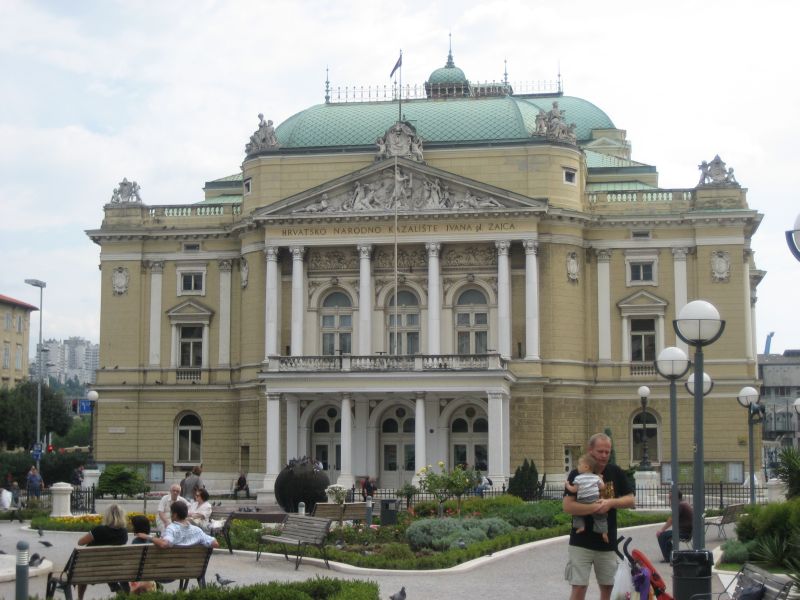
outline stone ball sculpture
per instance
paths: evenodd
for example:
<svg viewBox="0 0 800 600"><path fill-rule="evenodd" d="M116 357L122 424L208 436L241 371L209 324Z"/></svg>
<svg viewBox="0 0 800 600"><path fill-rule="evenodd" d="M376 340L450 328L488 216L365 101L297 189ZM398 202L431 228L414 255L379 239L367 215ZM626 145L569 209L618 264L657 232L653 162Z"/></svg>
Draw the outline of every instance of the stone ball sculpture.
<svg viewBox="0 0 800 600"><path fill-rule="evenodd" d="M304 502L306 513L311 513L317 502L324 502L328 499L325 490L330 484L328 476L315 461L307 457L293 459L282 469L275 481L274 492L278 504L288 513L297 513L299 502Z"/></svg>

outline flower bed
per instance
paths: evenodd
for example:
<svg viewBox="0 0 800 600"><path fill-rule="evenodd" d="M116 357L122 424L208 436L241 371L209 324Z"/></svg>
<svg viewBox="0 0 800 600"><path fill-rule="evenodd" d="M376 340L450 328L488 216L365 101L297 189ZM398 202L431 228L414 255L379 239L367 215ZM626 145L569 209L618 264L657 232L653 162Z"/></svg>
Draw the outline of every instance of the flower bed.
<svg viewBox="0 0 800 600"><path fill-rule="evenodd" d="M31 521L31 527L35 529L40 528L44 530L62 531L86 532L102 523L102 516L98 514L90 514L70 517L60 517L40 516L34 517ZM137 512L127 513L127 519L128 529L132 532L131 517L144 514ZM155 527L156 517L153 513L144 515L150 520L151 527Z"/></svg>

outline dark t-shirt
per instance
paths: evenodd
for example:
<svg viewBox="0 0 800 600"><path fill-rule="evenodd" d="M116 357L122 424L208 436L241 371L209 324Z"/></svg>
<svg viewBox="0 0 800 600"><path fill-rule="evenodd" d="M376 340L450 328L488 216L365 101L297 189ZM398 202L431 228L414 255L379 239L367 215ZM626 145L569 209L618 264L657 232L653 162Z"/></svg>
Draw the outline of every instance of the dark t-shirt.
<svg viewBox="0 0 800 600"><path fill-rule="evenodd" d="M685 501L680 501L678 508L678 513L679 517L678 521L680 537L684 538L690 538L692 534L693 524L693 509L689 503Z"/></svg>
<svg viewBox="0 0 800 600"><path fill-rule="evenodd" d="M583 517L586 523L584 532L577 534L575 527L571 529L569 545L581 547L592 550L614 551L617 535L617 512L615 508L608 512L608 543L604 542L601 534L594 531L592 514ZM603 481L607 484L605 490L601 491L601 498L617 498L634 493L625 474L619 466L612 464L607 464L602 474ZM569 474L567 479L572 484L579 471L573 469ZM564 495L576 496L576 494L566 491Z"/></svg>
<svg viewBox="0 0 800 600"><path fill-rule="evenodd" d="M105 525L100 525L90 530L93 540L87 546L122 545L128 544L128 531L124 528L115 528Z"/></svg>

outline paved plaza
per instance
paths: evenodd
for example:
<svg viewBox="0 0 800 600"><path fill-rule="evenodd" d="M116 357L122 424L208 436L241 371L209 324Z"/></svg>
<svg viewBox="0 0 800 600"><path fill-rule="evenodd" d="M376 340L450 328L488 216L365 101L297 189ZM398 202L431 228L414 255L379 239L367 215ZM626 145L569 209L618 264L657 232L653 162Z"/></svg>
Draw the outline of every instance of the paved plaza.
<svg viewBox="0 0 800 600"><path fill-rule="evenodd" d="M217 550L212 557L207 574L208 582L213 581L216 573L235 581L235 586L272 581L295 581L320 576L325 576L376 581L380 585L380 598L385 599L405 585L409 600L454 600L491 598L500 596L510 598L553 599L568 598L569 588L563 578L567 549L567 537L561 537L514 548L472 561L451 569L436 571L398 572L364 569L338 564L327 570L320 561L307 558L296 572L293 562L287 562L282 555L263 555L257 563L253 552L238 551L231 555L225 550ZM17 542L22 539L30 543L30 553L36 552L53 562L53 571L60 572L81 534L68 532L45 532L42 538L25 523L3 521L0 525L0 549L7 554L0 556L6 561L0 564L0 598L11 600L15 598L14 561L10 559L15 555ZM643 550L653 561L670 586L672 573L669 565L658 563L659 553L655 535L658 525L648 525L621 530L621 534L634 538L630 548ZM45 598L46 573L29 579L29 594ZM97 585L88 587L86 599L111 598L112 594L106 586ZM709 548L717 546L722 542L710 531ZM593 582L586 598L598 598L598 591ZM40 544L40 540L50 541L54 546L48 548ZM719 579L714 576L714 587L721 590ZM177 582L167 585L168 590L177 589ZM727 532L733 536L732 528Z"/></svg>

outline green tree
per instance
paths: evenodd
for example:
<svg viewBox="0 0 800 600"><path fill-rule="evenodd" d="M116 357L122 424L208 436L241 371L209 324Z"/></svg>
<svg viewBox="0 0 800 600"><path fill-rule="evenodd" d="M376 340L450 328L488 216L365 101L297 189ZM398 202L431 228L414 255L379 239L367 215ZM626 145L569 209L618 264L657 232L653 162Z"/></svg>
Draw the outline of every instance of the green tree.
<svg viewBox="0 0 800 600"><path fill-rule="evenodd" d="M775 473L778 478L787 488L787 499L800 497L800 451L793 447L786 447L781 450L779 457L778 464L775 469Z"/></svg>
<svg viewBox="0 0 800 600"><path fill-rule="evenodd" d="M78 446L90 446L91 430L90 432L91 421L89 417L85 415L78 418L72 418L69 430L62 436L56 434L53 438L54 445L60 448Z"/></svg>
<svg viewBox="0 0 800 600"><path fill-rule="evenodd" d="M37 398L37 384L26 380L9 390L0 390L0 413L5 416L0 422L0 443L9 448L30 448L35 441L36 433ZM63 435L69 430L71 423L71 417L62 395L54 392L47 386L43 386L42 390L41 421L41 429L42 435L51 432Z"/></svg>
<svg viewBox="0 0 800 600"><path fill-rule="evenodd" d="M530 461L526 458L521 466L518 466L514 475L509 482L508 493L519 497L527 501L539 499L542 494L544 486L544 479L539 484L538 471L534 461Z"/></svg>

